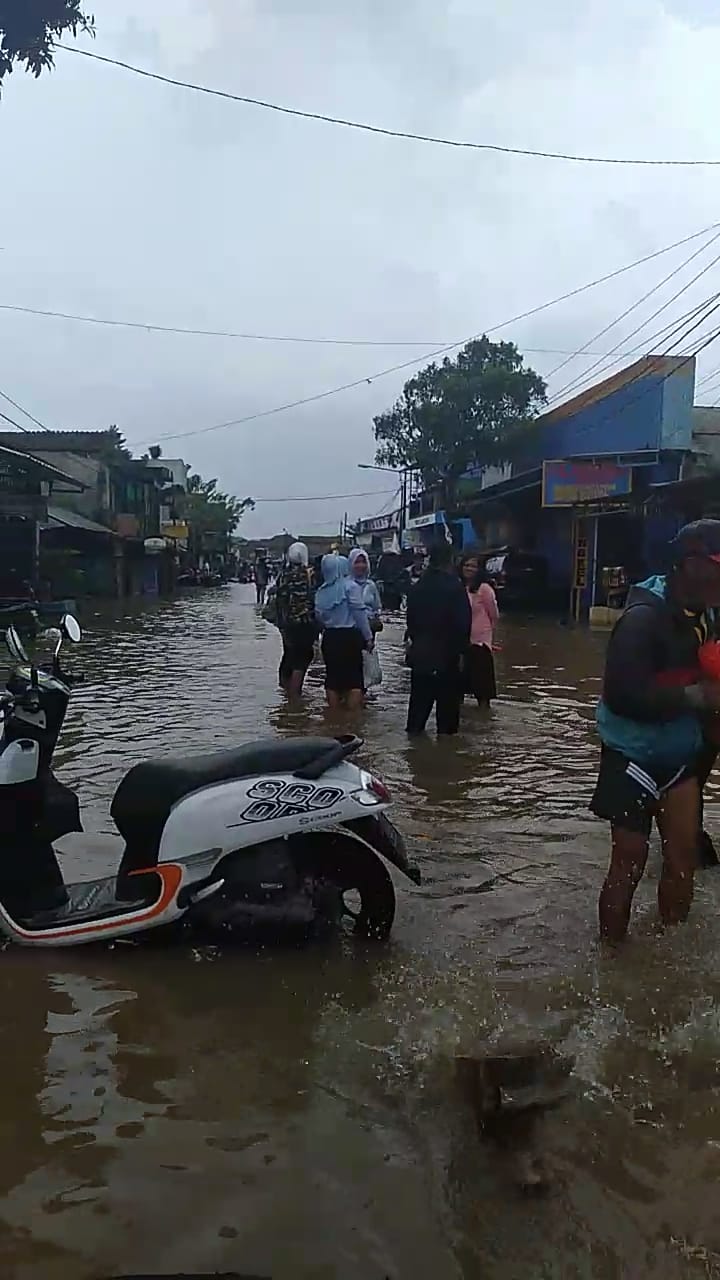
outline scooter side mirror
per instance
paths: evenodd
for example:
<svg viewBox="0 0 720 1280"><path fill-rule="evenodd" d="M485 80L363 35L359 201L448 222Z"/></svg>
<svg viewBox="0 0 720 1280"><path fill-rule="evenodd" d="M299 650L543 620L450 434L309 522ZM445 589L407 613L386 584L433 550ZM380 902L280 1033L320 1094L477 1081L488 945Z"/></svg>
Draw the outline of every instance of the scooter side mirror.
<svg viewBox="0 0 720 1280"><path fill-rule="evenodd" d="M29 659L15 627L11 625L6 631L5 638L7 647L13 660L18 663L28 663Z"/></svg>
<svg viewBox="0 0 720 1280"><path fill-rule="evenodd" d="M77 643L81 640L82 633L80 625L78 621L73 615L68 613L64 615L61 621L61 627L65 634L72 642Z"/></svg>

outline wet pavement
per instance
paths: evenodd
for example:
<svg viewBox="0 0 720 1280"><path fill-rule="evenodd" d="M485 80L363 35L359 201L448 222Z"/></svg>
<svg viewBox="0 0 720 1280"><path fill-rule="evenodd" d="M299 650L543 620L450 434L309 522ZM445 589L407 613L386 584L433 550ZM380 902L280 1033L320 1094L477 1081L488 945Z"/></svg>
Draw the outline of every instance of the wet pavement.
<svg viewBox="0 0 720 1280"><path fill-rule="evenodd" d="M0 973L4 1066L0 1126L0 1275L19 1280L79 1280L125 1274L240 1272L280 1280L504 1280L720 1276L720 1046L718 913L720 872L701 874L690 925L663 938L655 925L656 856L639 894L632 941L616 959L602 955L595 942L595 905L606 857L606 831L586 812L597 752L591 729L605 638L545 621L503 622L498 669L501 696L491 716L468 707L458 741L408 743L403 732L406 685L399 622L381 636L385 683L361 719L365 761L391 785L396 816L425 875L421 889L398 882L398 913L391 943L380 947L345 942L298 951L199 953L189 948L5 952ZM166 603L86 612L84 644L67 659L83 669L57 761L61 778L80 787L86 829L108 836L111 793L130 764L151 754L228 746L257 736L334 731L323 710L320 672L311 672L304 709L288 710L275 686L280 641L251 605L251 588L234 586ZM542 1143L556 1180L553 1192L539 1201L519 1196L494 1148L480 1145L454 1084L453 1055L500 1044L508 1036L542 1038L577 1056L572 1100L543 1120ZM80 852L64 859L70 879L109 869L108 857ZM717 790L710 788L707 825L718 827Z"/></svg>

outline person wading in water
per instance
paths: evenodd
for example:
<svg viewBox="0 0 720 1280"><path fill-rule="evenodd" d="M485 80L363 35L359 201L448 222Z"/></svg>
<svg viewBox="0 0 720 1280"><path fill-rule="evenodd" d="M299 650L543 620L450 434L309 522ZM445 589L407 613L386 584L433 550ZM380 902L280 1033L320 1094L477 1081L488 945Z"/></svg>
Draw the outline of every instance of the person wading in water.
<svg viewBox="0 0 720 1280"><path fill-rule="evenodd" d="M703 681L697 651L710 636L710 610L720 606L720 520L701 520L682 528L671 546L673 567L668 575L651 578L631 590L625 612L616 625L608 645L602 697L596 716L602 745L599 774L590 809L611 824L611 862L599 901L600 934L611 943L623 940L628 927L633 895L645 869L652 820L656 820L662 839L663 866L658 893L660 917L666 926L686 920L691 904L701 822L701 766L704 718L720 710L720 682Z"/></svg>
<svg viewBox="0 0 720 1280"><path fill-rule="evenodd" d="M256 601L259 606L264 605L269 579L269 570L267 562L263 556L256 559L254 567L254 576L256 588Z"/></svg>
<svg viewBox="0 0 720 1280"><path fill-rule="evenodd" d="M315 594L310 575L308 549L304 543L296 542L291 545L288 551L288 562L278 576L275 593L277 620L283 642L283 652L279 672L279 684L291 698L301 696L305 676L313 658L317 627L315 619Z"/></svg>
<svg viewBox="0 0 720 1280"><path fill-rule="evenodd" d="M499 620L499 613L496 595L479 563L477 554L467 554L461 560L460 575L468 593L472 614L470 645L464 660L464 692L476 698L479 707L488 707L497 696L493 650L493 632Z"/></svg>
<svg viewBox="0 0 720 1280"><path fill-rule="evenodd" d="M326 668L326 695L329 708L336 709L344 702L348 708L356 709L362 706L364 693L363 650L373 651L374 640L360 586L349 577L349 561L343 556L330 554L323 557L321 566L323 582L316 594L315 603L316 617L323 631L322 650Z"/></svg>
<svg viewBox="0 0 720 1280"><path fill-rule="evenodd" d="M353 579L360 588L372 631L376 634L383 630L383 624L380 616L382 607L380 593L376 584L370 575L370 562L367 554L362 548L355 548L350 551L349 560L350 572Z"/></svg>
<svg viewBox="0 0 720 1280"><path fill-rule="evenodd" d="M411 689L406 732L412 735L423 733L434 705L438 735L452 735L458 732L461 702L463 696L461 664L469 646L472 616L468 594L454 570L452 546L444 542L431 549L429 567L408 594L407 609L407 660L411 670Z"/></svg>

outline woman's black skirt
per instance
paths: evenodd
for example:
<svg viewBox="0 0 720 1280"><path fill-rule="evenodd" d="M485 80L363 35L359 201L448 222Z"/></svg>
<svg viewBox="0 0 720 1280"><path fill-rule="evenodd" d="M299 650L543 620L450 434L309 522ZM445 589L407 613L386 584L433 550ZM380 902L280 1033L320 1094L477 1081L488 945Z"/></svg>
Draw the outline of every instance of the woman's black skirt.
<svg viewBox="0 0 720 1280"><path fill-rule="evenodd" d="M476 698L479 703L491 703L497 696L494 661L492 651L485 645L472 645L466 653L465 664L464 692Z"/></svg>
<svg viewBox="0 0 720 1280"><path fill-rule="evenodd" d="M359 630L354 626L324 630L322 641L322 651L326 669L325 688L334 692L343 693L364 688L363 665L363 639Z"/></svg>
<svg viewBox="0 0 720 1280"><path fill-rule="evenodd" d="M314 647L317 631L313 623L305 622L288 624L282 633L283 651L279 672L280 683L284 683L290 680L293 672L300 672L305 673L312 662L314 654Z"/></svg>

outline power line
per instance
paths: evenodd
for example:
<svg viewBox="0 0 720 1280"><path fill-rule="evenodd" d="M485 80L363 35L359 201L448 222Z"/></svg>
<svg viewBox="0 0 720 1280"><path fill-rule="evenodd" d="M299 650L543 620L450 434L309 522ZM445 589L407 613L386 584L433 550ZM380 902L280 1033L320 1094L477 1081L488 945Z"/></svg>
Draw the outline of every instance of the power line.
<svg viewBox="0 0 720 1280"><path fill-rule="evenodd" d="M0 303L0 311L5 311L96 325L126 328L148 332L155 332L189 336L197 336L294 344L375 347L410 347L427 345L429 340L406 340L354 339L271 334L207 329L164 325L142 321L133 321L37 308L14 304Z"/></svg>
<svg viewBox="0 0 720 1280"><path fill-rule="evenodd" d="M101 326L127 328L141 332L155 332L186 336L195 336L288 344L348 346L353 347L409 347L429 345L430 340L400 340L354 339L271 334L194 328L179 326L168 326L142 321L131 321L55 310L35 308L16 304L0 303L0 311L24 314ZM523 345L523 352L535 355L558 355L576 358L583 356L589 359L596 357L604 358L614 353L588 350L586 346L576 350L564 348L536 348ZM43 429L41 424L30 414L23 410L29 418ZM546 376L552 376L563 366L559 366Z"/></svg>
<svg viewBox="0 0 720 1280"><path fill-rule="evenodd" d="M628 356L636 356L659 343L667 341L674 336L682 326L706 310L718 297L717 293L710 296L689 310L646 337L642 344L618 351L617 355L609 357L604 366L597 372L604 377L612 376L610 370L622 368ZM587 377L583 374L578 376L573 385L573 395L577 394L597 381L597 373L594 377ZM550 405L556 403L556 397L551 397ZM703 320L707 317L703 314Z"/></svg>
<svg viewBox="0 0 720 1280"><path fill-rule="evenodd" d="M720 261L719 253L689 281L677 291L633 330L617 343L614 351L618 351L624 342L638 334L671 305ZM576 385L579 380L583 381L604 362L601 358L583 372L580 379L576 378L572 379L555 393L553 399L556 401ZM635 305L639 305L671 279L678 271L670 273L654 290L652 290ZM622 320L635 308L631 306L607 328L611 328ZM720 232L717 232L710 242L704 246L700 253L720 237ZM687 265L698 253L694 253L678 270Z"/></svg>
<svg viewBox="0 0 720 1280"><path fill-rule="evenodd" d="M380 496L396 492L396 490L384 489L358 493L302 496L292 495L281 497L263 497L254 499L255 504L266 503L307 502L330 501Z"/></svg>
<svg viewBox="0 0 720 1280"><path fill-rule="evenodd" d="M714 392L717 387L720 386L720 380L716 380L704 389L704 394L709 394L712 392Z"/></svg>
<svg viewBox="0 0 720 1280"><path fill-rule="evenodd" d="M656 382L652 382L641 391L639 395L626 402L618 409L612 409L603 417L578 431L578 436L589 430L595 432L607 422L619 417L645 396L652 392L696 358L699 354L720 337L720 326L718 326L689 354L681 358L678 364ZM704 322L706 315L671 344L668 352L654 357L655 367L646 367L638 371L621 389L625 392L634 385L646 380L656 371L660 369L674 347L685 340L697 325ZM720 300L716 300L709 314L720 309Z"/></svg>
<svg viewBox="0 0 720 1280"><path fill-rule="evenodd" d="M9 423L16 428L21 432L28 430L20 426L15 420L11 418L7 415L0 411L0 418Z"/></svg>
<svg viewBox="0 0 720 1280"><path fill-rule="evenodd" d="M129 63L83 49L58 43L54 47L109 65L128 71L141 77L176 87L294 117L343 127L382 136L422 142L457 149L465 149L570 162L605 165L626 165L650 167L720 167L720 159L656 159L625 157L609 157L516 147L492 143L454 139L379 126L322 113L304 110L244 95L240 95L156 73Z"/></svg>
<svg viewBox="0 0 720 1280"><path fill-rule="evenodd" d="M327 390L233 420L181 433L169 433L154 437L152 444L158 440L182 439L241 425L322 400L365 384L370 384L376 379L420 365L439 356L455 350L480 337L483 332L492 333L531 317L613 279L690 241L720 227L720 223L715 223L683 239L654 252L535 307L459 341L428 352L423 355Z"/></svg>
<svg viewBox="0 0 720 1280"><path fill-rule="evenodd" d="M15 304L0 303L0 311L10 312L102 326L127 328L143 332L155 332L186 336L195 336L287 344L346 346L353 347L409 347L429 345L430 340L354 339L271 334L205 329L177 326L169 326L141 321L131 321L31 307ZM585 356L589 359L597 356L604 357L611 353L589 350L585 347L575 351L564 348L538 348L523 346L523 351L529 354L556 355L575 357Z"/></svg>
<svg viewBox="0 0 720 1280"><path fill-rule="evenodd" d="M315 529L331 529L336 532L338 528L338 519L320 522L315 522L301 526L301 531L309 532Z"/></svg>
<svg viewBox="0 0 720 1280"><path fill-rule="evenodd" d="M720 382L715 382L710 386L706 388L703 394L706 395L713 394L717 391L720 386Z"/></svg>
<svg viewBox="0 0 720 1280"><path fill-rule="evenodd" d="M0 311L4 311L102 326L127 328L139 331L165 333L186 336L197 336L289 344L347 346L354 347L409 347L430 345L430 340L402 340L352 339L254 333L247 333L176 326L167 326L141 321L128 321L112 318L96 317L83 314L35 308L14 304L0 303ZM523 351L528 354L539 355L555 355L591 358L610 354L584 348L575 352L564 348L538 348L523 346ZM37 422L31 415L26 414L32 421ZM436 340L438 346L441 340Z"/></svg>
<svg viewBox="0 0 720 1280"><path fill-rule="evenodd" d="M580 354L589 346L618 325L630 314L639 307L706 250L713 243L719 238L720 232L716 232L709 240L675 268L657 284L585 343L576 354ZM548 378L553 377L572 360L572 355L563 361L550 371ZM618 347L630 337L634 336L638 329L621 340L609 354L614 354ZM596 365L585 371L589 373ZM651 316L648 321L655 318Z"/></svg>
<svg viewBox="0 0 720 1280"><path fill-rule="evenodd" d="M361 519L376 519L383 515L390 514L388 509L391 508L396 499L399 499L402 491L401 486L392 491L392 495L390 499L384 503L380 510L369 517L361 517Z"/></svg>
<svg viewBox="0 0 720 1280"><path fill-rule="evenodd" d="M698 383L698 388L703 386L720 374L720 365L718 365L704 376Z"/></svg>
<svg viewBox="0 0 720 1280"><path fill-rule="evenodd" d="M51 430L42 422L0 388L0 396L23 414L43 432L50 434ZM75 454L75 464L85 469L87 474L96 479L96 471L89 462ZM22 433L28 433L29 429L4 414L0 413L0 417L10 423Z"/></svg>
<svg viewBox="0 0 720 1280"><path fill-rule="evenodd" d="M665 311L681 296L689 289L720 260L720 253L698 273L644 320L618 342L611 355L618 351L624 342L640 333L656 318ZM604 363L602 357L582 373L580 381L585 380ZM559 389L555 394L554 399L563 396L578 383L577 377ZM635 308L628 308L626 312L613 323L618 323ZM660 285L664 285L672 277L668 276ZM646 300L649 294L641 302ZM714 239L718 238L717 234Z"/></svg>
<svg viewBox="0 0 720 1280"><path fill-rule="evenodd" d="M42 430L46 432L49 430L46 426L31 414L21 405L0 388L0 395L4 399ZM26 431L29 429L14 423L20 431Z"/></svg>
<svg viewBox="0 0 720 1280"><path fill-rule="evenodd" d="M670 344L670 352L680 343L685 342L690 333L703 324L716 310L720 296L717 292L705 299L699 304L673 321L671 325L666 325L648 336L642 346L635 349L640 351L660 341ZM586 387L593 384L592 378L586 380L583 378L565 388L565 393L552 398L548 404L548 412L566 401L568 390L574 396L581 394ZM610 367L622 364L622 358L610 360ZM603 376L614 376L607 370L603 370ZM633 378L625 385L632 385ZM662 359L662 355L650 358ZM646 376L641 372L640 377Z"/></svg>

